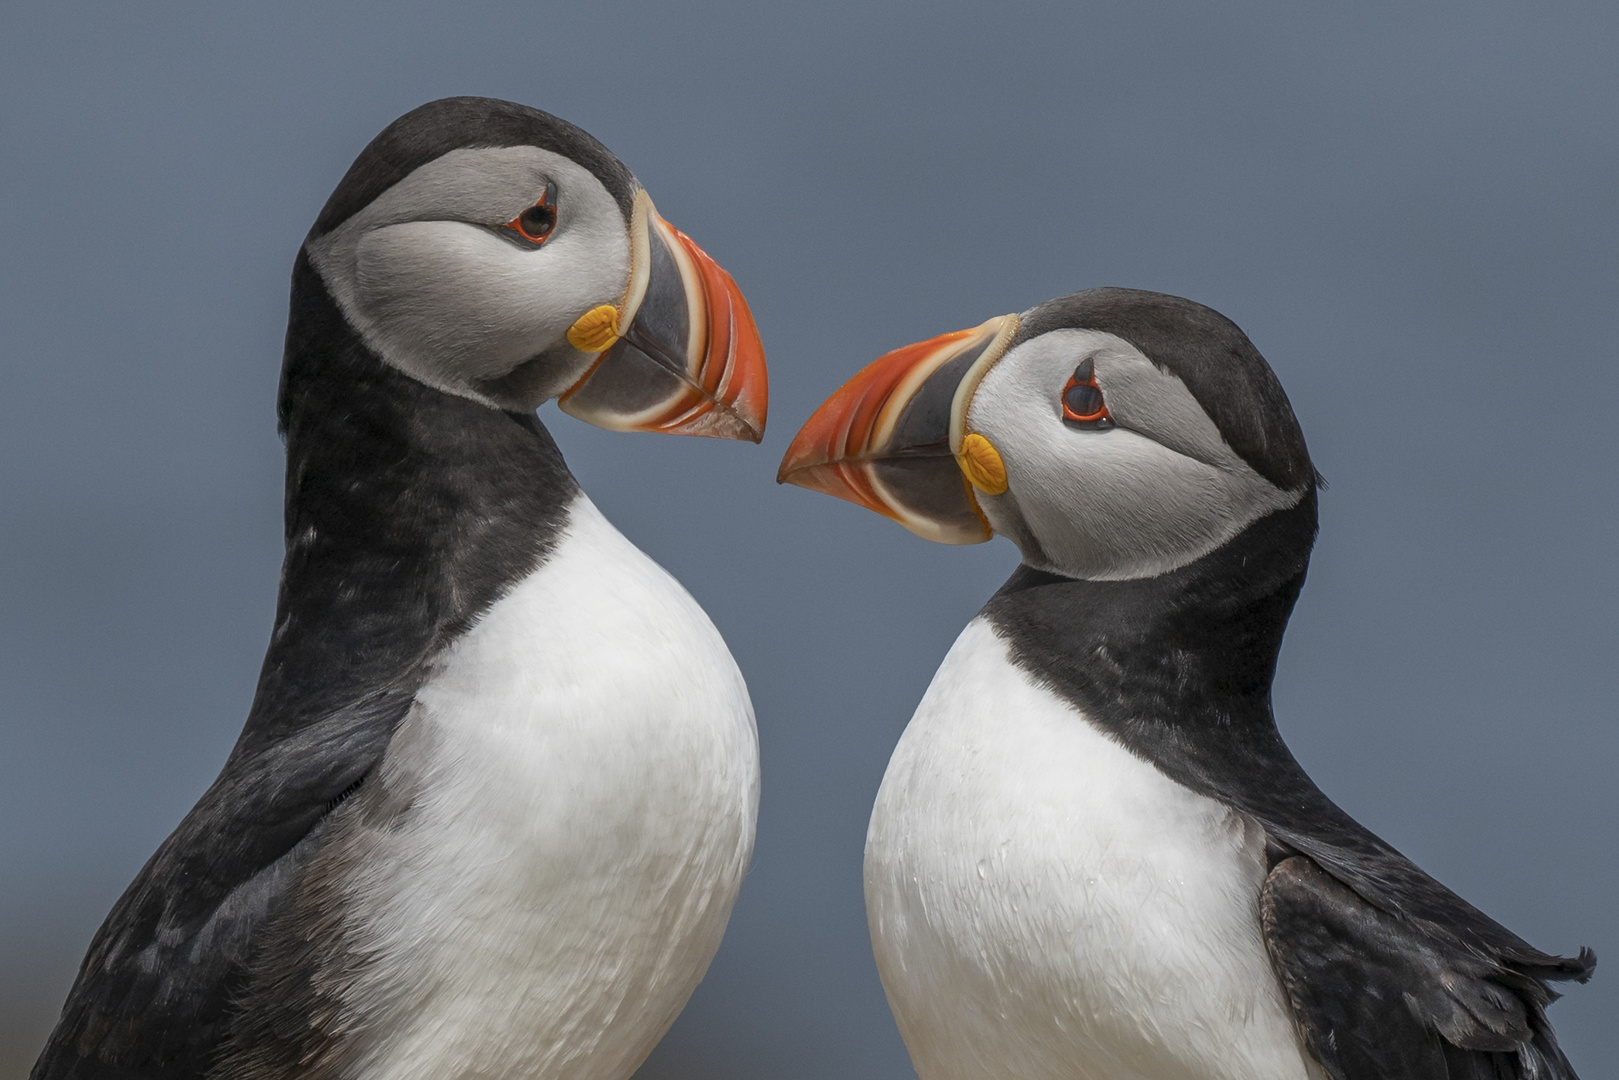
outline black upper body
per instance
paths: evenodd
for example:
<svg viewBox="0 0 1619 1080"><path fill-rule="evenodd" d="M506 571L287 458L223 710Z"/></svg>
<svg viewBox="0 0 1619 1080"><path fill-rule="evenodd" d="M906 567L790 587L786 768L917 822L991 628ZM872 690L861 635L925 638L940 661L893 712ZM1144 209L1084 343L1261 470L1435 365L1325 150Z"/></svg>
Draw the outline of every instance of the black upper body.
<svg viewBox="0 0 1619 1080"><path fill-rule="evenodd" d="M348 321L304 251L294 268L277 418L286 444L285 555L274 629L247 721L221 773L118 900L90 946L57 1025L31 1075L34 1080L155 1078L197 1080L216 1070L232 1044L248 1038L241 1007L255 959L300 927L288 925L288 900L321 844L326 820L376 767L437 655L511 586L538 567L556 542L578 488L550 435L531 411L509 412L426 386L380 358ZM365 149L333 192L310 235L311 242L331 231L417 167L459 147L540 146L588 167L627 212L636 187L628 170L586 133L544 112L490 99L458 98L431 103L395 121ZM252 1018L259 1031L278 1026L294 1052L310 1019L289 999Z"/></svg>
<svg viewBox="0 0 1619 1080"><path fill-rule="evenodd" d="M1255 906L1273 966L1309 1051L1335 1080L1573 1080L1544 1015L1550 981L1588 978L1596 958L1563 959L1535 949L1442 886L1335 806L1307 776L1282 741L1272 713L1271 688L1286 624L1303 585L1316 533L1318 477L1296 416L1275 374L1242 329L1220 313L1184 298L1135 289L1096 287L889 353L855 376L817 410L788 448L778 478L876 509L927 538L966 544L1002 534L1018 545L1024 563L982 610L1015 664L1134 754L1177 783L1254 819L1264 829L1269 867Z"/></svg>
<svg viewBox="0 0 1619 1080"><path fill-rule="evenodd" d="M533 409L552 398L577 417L612 429L759 439L768 395L762 346L743 294L715 262L659 216L627 167L589 134L550 114L510 102L466 97L433 101L395 120L362 151L324 205L296 260L277 414L286 445L285 557L273 633L247 722L220 775L138 874L94 937L59 1021L32 1073L34 1080L301 1076L304 1080L349 1075L359 1042L347 992L372 952L356 940L367 915L347 909L347 884L367 860L343 845L344 830L408 815L408 798L352 797L374 773L440 655L504 594L545 562L558 542L579 488ZM386 1022L386 1004L366 1016Z"/></svg>
<svg viewBox="0 0 1619 1080"><path fill-rule="evenodd" d="M31 1077L37 1080L205 1077L230 1038L252 957L321 838L322 822L375 768L437 655L509 587L537 567L556 540L577 485L537 416L502 412L425 387L379 360L350 328L304 257L295 269L279 414L287 445L286 553L273 633L247 722L220 775L135 878L93 940L59 1022Z"/></svg>
<svg viewBox="0 0 1619 1080"><path fill-rule="evenodd" d="M1302 586L1316 529L1316 496L1312 489L1296 506L1263 517L1222 548L1184 567L1157 577L1119 581L1074 580L1021 567L983 610L1020 664L1129 749L1179 783L1253 817L1265 828L1272 867L1260 900L1263 928L1271 956L1311 1052L1336 1080L1572 1080L1574 1074L1556 1043L1543 1009L1553 998L1546 981L1588 978L1596 960L1588 950L1572 960L1539 952L1437 882L1334 805L1306 775L1280 738L1272 712L1271 686L1285 625Z"/></svg>
<svg viewBox="0 0 1619 1080"><path fill-rule="evenodd" d="M1572 960L1538 951L1443 886L1337 807L1308 777L1282 741L1272 711L1271 688L1285 627L1303 585L1316 533L1318 477L1294 413L1274 373L1242 331L1218 312L1181 298L1121 289L1094 289L1042 305L1028 314L1014 342L1072 326L1116 334L1181 381L1237 456L1277 489L1300 492L1296 503L1260 517L1222 546L1168 573L1125 580L1078 580L1021 566L984 609L1018 663L1127 748L1175 781L1256 819L1265 830L1270 871L1258 901L1269 954L1311 1053L1336 1080L1571 1080L1574 1072L1557 1045L1543 1009L1555 998L1547 981L1589 978L1596 959L1588 949Z"/></svg>

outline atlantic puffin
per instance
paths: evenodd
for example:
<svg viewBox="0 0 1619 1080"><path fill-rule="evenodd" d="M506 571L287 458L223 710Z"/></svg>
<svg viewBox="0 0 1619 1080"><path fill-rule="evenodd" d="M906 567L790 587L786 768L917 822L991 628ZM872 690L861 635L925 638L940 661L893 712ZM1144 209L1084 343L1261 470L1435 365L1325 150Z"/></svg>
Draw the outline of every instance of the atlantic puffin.
<svg viewBox="0 0 1619 1080"><path fill-rule="evenodd" d="M1539 952L1440 884L1333 804L1305 774L1277 733L1270 692L1285 625L1303 583L1317 527L1317 473L1282 385L1242 330L1215 311L1184 299L1140 290L1090 289L887 354L855 376L814 413L785 454L778 479L857 502L943 544L1010 537L1023 562L951 647L892 755L870 822L865 858L865 899L880 977L921 1080L1518 1080L1573 1080L1545 1016L1552 980L1587 979L1596 959L1588 949L1571 959Z"/></svg>
<svg viewBox="0 0 1619 1080"><path fill-rule="evenodd" d="M715 953L751 854L759 783L755 719L743 678L714 625L680 584L617 532L580 489L534 409L546 401L603 428L759 440L768 404L763 350L748 306L733 280L691 240L663 220L629 169L588 133L548 113L504 101L463 97L431 102L394 121L363 150L326 202L296 257L277 415L286 446L285 555L273 632L247 722L216 781L140 871L95 935L33 1080L530 1077L561 1080L625 1080L675 1019Z"/></svg>

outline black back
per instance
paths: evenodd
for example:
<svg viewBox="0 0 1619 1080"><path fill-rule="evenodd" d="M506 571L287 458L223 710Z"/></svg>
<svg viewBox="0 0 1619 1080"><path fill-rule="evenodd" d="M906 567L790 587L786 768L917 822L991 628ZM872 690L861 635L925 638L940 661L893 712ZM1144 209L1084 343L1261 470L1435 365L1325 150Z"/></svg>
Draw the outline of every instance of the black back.
<svg viewBox="0 0 1619 1080"><path fill-rule="evenodd" d="M375 768L436 655L509 588L539 566L554 545L578 487L537 417L504 413L428 388L383 363L348 325L305 256L296 263L278 414L287 445L286 552L274 630L247 723L220 775L118 901L90 946L59 1023L32 1073L34 1080L204 1077L229 1038L250 962L320 843L323 821Z"/></svg>
<svg viewBox="0 0 1619 1080"><path fill-rule="evenodd" d="M1178 783L1258 819L1268 835L1274 866L1263 899L1267 943L1311 1049L1336 1080L1441 1080L1445 1077L1572 1078L1542 1013L1553 996L1544 980L1588 977L1595 959L1587 950L1575 961L1541 953L1445 888L1339 809L1310 780L1285 746L1273 720L1271 686L1285 626L1305 578L1316 527L1316 494L1312 486L1295 506L1261 518L1219 550L1158 578L1083 582L1021 567L983 610L1020 665L1118 741Z"/></svg>
<svg viewBox="0 0 1619 1080"><path fill-rule="evenodd" d="M628 219L638 184L628 168L600 142L577 126L541 110L502 100L478 97L450 97L425 104L393 121L361 152L327 200L308 237L312 240L333 230L417 168L455 149L533 146L552 151L581 164L601 181Z"/></svg>

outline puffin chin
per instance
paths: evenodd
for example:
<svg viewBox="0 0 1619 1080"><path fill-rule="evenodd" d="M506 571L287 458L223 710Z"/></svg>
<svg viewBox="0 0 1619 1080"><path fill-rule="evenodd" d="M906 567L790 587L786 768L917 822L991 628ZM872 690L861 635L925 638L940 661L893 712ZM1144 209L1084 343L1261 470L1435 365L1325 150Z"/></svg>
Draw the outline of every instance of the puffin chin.
<svg viewBox="0 0 1619 1080"><path fill-rule="evenodd" d="M685 234L660 218L643 189L637 192L631 222L631 278L622 305L602 305L582 315L568 334L575 348L597 356L577 381L559 396L559 408L573 416L604 429L761 441L768 408L768 383L763 348L751 310L732 276Z"/></svg>

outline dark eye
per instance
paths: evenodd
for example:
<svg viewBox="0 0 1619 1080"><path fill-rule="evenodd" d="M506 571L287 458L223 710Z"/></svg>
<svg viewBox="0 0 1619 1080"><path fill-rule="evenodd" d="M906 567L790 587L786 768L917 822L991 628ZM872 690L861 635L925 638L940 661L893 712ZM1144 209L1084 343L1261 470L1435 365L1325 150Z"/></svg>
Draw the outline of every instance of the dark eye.
<svg viewBox="0 0 1619 1080"><path fill-rule="evenodd" d="M1068 386L1064 399L1065 410L1070 419L1082 420L1096 416L1102 412L1102 394L1096 387L1085 384L1077 384Z"/></svg>
<svg viewBox="0 0 1619 1080"><path fill-rule="evenodd" d="M1111 427L1113 423L1100 389L1095 383L1093 359L1087 359L1075 371L1064 388L1062 398L1064 421L1072 426L1094 429Z"/></svg>
<svg viewBox="0 0 1619 1080"><path fill-rule="evenodd" d="M525 210L505 226L530 243L538 245L544 242L554 228L557 220L555 186L549 184L537 202Z"/></svg>

